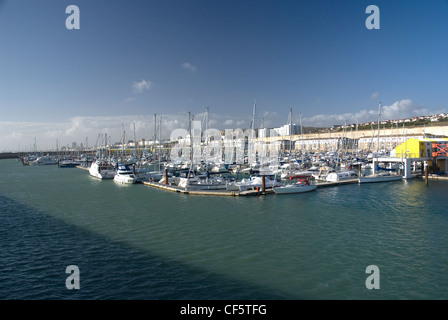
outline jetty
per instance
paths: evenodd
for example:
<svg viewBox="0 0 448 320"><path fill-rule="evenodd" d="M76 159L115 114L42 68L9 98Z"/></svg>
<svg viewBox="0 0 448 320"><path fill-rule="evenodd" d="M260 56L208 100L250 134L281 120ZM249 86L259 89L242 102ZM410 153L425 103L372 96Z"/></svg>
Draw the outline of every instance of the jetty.
<svg viewBox="0 0 448 320"><path fill-rule="evenodd" d="M221 190L184 190L186 189L178 186L166 184L155 182L142 181L141 183L148 186L157 188L169 191L181 193L185 194L200 195L225 196L233 196L231 197L240 196L252 196L261 195L274 194L274 191L271 189L265 189L264 191L260 189L249 190L243 191L232 191L223 189Z"/></svg>
<svg viewBox="0 0 448 320"><path fill-rule="evenodd" d="M219 196L230 196L234 197L239 196L251 196L268 195L275 194L272 188L266 188L265 190L257 189L241 191L219 190L185 190L185 188L180 187L176 185L165 184L157 182L142 181L141 183L148 186L168 191L181 193L185 194L196 195ZM359 179L349 179L335 182L320 182L316 183L318 188L336 186L352 184L357 184Z"/></svg>

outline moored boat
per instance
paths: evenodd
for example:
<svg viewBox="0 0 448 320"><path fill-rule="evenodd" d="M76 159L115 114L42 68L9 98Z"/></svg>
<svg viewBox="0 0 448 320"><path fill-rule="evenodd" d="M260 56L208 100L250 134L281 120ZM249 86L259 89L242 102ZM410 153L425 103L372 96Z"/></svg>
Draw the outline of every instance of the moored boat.
<svg viewBox="0 0 448 320"><path fill-rule="evenodd" d="M60 168L64 168L80 166L82 163L81 161L69 160L61 160L58 165Z"/></svg>
<svg viewBox="0 0 448 320"><path fill-rule="evenodd" d="M348 170L350 171L346 171L332 172L327 175L326 180L328 182L334 182L347 180L354 179L358 178L358 173L357 173L354 171Z"/></svg>
<svg viewBox="0 0 448 320"><path fill-rule="evenodd" d="M124 164L118 164L118 168L113 179L114 181L115 182L123 184L132 184L137 182L137 180L133 170L130 169L128 165Z"/></svg>
<svg viewBox="0 0 448 320"><path fill-rule="evenodd" d="M308 192L313 191L317 189L317 185L313 184L310 183L309 179L303 178L305 179L298 179L296 183L291 183L278 187L273 188L274 192L277 194L292 194Z"/></svg>
<svg viewBox="0 0 448 320"><path fill-rule="evenodd" d="M188 171L181 174L179 178L178 186L187 190L226 190L226 182L224 179L217 177L210 177L210 175L199 175L192 171Z"/></svg>
<svg viewBox="0 0 448 320"><path fill-rule="evenodd" d="M261 176L251 176L251 177L243 179L239 182L235 182L229 183L227 185L227 190L232 191L245 191L253 189L262 189L263 185L263 177ZM272 188L281 186L281 184L277 179L273 179L268 176L265 176L264 187L267 188Z"/></svg>
<svg viewBox="0 0 448 320"><path fill-rule="evenodd" d="M115 170L114 166L107 162L99 160L93 161L89 169L89 174L94 177L101 179L113 179L115 175Z"/></svg>
<svg viewBox="0 0 448 320"><path fill-rule="evenodd" d="M387 173L378 173L380 174L375 174L358 178L358 182L361 183L372 183L379 182L398 181L403 180L403 176L395 174Z"/></svg>
<svg viewBox="0 0 448 320"><path fill-rule="evenodd" d="M29 162L30 165L39 165L37 166L46 165L54 165L58 164L58 161L55 159L49 156L42 156L33 161Z"/></svg>

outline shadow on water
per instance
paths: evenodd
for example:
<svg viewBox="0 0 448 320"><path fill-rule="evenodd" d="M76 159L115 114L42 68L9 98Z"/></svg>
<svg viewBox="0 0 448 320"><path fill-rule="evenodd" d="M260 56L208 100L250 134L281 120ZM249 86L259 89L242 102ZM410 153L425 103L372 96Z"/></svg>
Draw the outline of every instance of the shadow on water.
<svg viewBox="0 0 448 320"><path fill-rule="evenodd" d="M57 300L61 299L94 300L182 300L186 299L197 300L255 300L292 299L281 294L271 293L266 289L225 277L211 272L193 268L179 262L160 257L132 247L110 241L75 226L69 225L58 219L16 201L0 193L0 224L2 228L0 235L0 300ZM71 275L65 272L68 265L77 265L80 271L80 289L67 290L66 279Z"/></svg>

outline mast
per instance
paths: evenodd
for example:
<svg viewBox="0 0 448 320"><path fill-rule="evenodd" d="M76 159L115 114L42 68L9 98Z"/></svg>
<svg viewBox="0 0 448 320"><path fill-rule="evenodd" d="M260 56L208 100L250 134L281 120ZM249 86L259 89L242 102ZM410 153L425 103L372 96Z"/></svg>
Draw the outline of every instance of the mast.
<svg viewBox="0 0 448 320"><path fill-rule="evenodd" d="M256 106L256 102L254 101L253 107L253 111L251 125L251 135L250 140L248 146L248 162L249 166L253 166L251 165L257 160L256 157L254 145L255 141L254 142L255 136L255 124ZM252 160L254 161L249 161Z"/></svg>
<svg viewBox="0 0 448 320"><path fill-rule="evenodd" d="M289 147L290 156L291 156L292 150L292 107L290 107L289 120L290 120L289 123L289 134L290 138Z"/></svg>
<svg viewBox="0 0 448 320"><path fill-rule="evenodd" d="M156 130L157 126L156 121L156 114L154 114L154 127L153 142L153 152L155 152L156 136Z"/></svg>
<svg viewBox="0 0 448 320"><path fill-rule="evenodd" d="M208 132L209 112L209 107L206 107L205 122L205 160L204 158L206 167L207 171L208 169L208 151L209 153L208 146L208 139L209 141Z"/></svg>
<svg viewBox="0 0 448 320"><path fill-rule="evenodd" d="M125 137L125 131L123 131L123 139L122 146L122 150L121 161L123 165L124 163L124 153Z"/></svg>
<svg viewBox="0 0 448 320"><path fill-rule="evenodd" d="M253 111L252 118L251 129L255 129L255 123L256 107L256 103L254 100Z"/></svg>
<svg viewBox="0 0 448 320"><path fill-rule="evenodd" d="M303 148L303 138L302 121L302 114L299 114L299 120L301 136L301 162L302 170L304 169L304 165Z"/></svg>
<svg viewBox="0 0 448 320"><path fill-rule="evenodd" d="M137 147L136 137L135 128L135 122L133 122L133 126L134 142L134 148L136 149ZM137 157L138 159L138 153L136 153ZM134 150L136 151L138 150Z"/></svg>
<svg viewBox="0 0 448 320"><path fill-rule="evenodd" d="M161 133L162 121L162 117L160 117L159 133L158 148L159 152L158 150L158 156L159 160L158 169L159 173L161 170Z"/></svg>
<svg viewBox="0 0 448 320"><path fill-rule="evenodd" d="M381 102L379 102L378 120L378 138L377 136L378 140L377 151L377 157L379 153L380 141L380 126L381 110Z"/></svg>
<svg viewBox="0 0 448 320"><path fill-rule="evenodd" d="M190 141L190 167L189 172L187 177L188 179L193 168L193 139L192 135L191 120L191 114L192 113L188 112L189 129Z"/></svg>

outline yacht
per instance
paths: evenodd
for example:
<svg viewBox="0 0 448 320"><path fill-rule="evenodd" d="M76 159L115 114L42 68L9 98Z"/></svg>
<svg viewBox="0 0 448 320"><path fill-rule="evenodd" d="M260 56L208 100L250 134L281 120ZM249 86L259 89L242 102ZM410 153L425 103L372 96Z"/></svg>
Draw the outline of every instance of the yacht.
<svg viewBox="0 0 448 320"><path fill-rule="evenodd" d="M377 173L379 174L375 174L358 178L359 183L370 183L381 182L396 181L403 180L403 176L395 174L387 173Z"/></svg>
<svg viewBox="0 0 448 320"><path fill-rule="evenodd" d="M179 178L178 186L187 190L226 190L226 181L221 177L212 177L208 174L202 175L197 174L192 171L187 172L183 172Z"/></svg>
<svg viewBox="0 0 448 320"><path fill-rule="evenodd" d="M58 161L54 159L49 156L42 156L40 157L39 157L35 160L28 163L31 165L54 165L58 164Z"/></svg>
<svg viewBox="0 0 448 320"><path fill-rule="evenodd" d="M75 167L79 166L83 163L81 161L71 160L63 160L59 162L59 166L60 168Z"/></svg>
<svg viewBox="0 0 448 320"><path fill-rule="evenodd" d="M313 191L317 189L317 185L315 184L310 183L310 180L306 178L301 178L303 179L298 179L294 184L291 180L291 183L283 185L282 186L273 188L274 192L277 194L291 194L308 192Z"/></svg>
<svg viewBox="0 0 448 320"><path fill-rule="evenodd" d="M129 165L120 163L119 165L118 163L118 168L116 173L113 179L114 181L115 182L125 184L132 184L137 182L137 179L132 169L130 169Z"/></svg>
<svg viewBox="0 0 448 320"><path fill-rule="evenodd" d="M113 165L105 161L101 160L97 160L93 162L92 163L89 169L89 174L94 177L101 179L113 179L115 175L115 169Z"/></svg>
<svg viewBox="0 0 448 320"><path fill-rule="evenodd" d="M252 177L242 179L240 182L236 182L228 183L226 189L230 191L245 191L255 189L261 189L263 185L262 177L260 176L250 176ZM272 188L281 186L281 184L277 179L269 177L270 176L265 176L265 188Z"/></svg>
<svg viewBox="0 0 448 320"><path fill-rule="evenodd" d="M326 180L328 182L334 182L346 180L354 179L358 178L358 173L354 172L356 171L344 171L336 172L332 172L327 175Z"/></svg>

